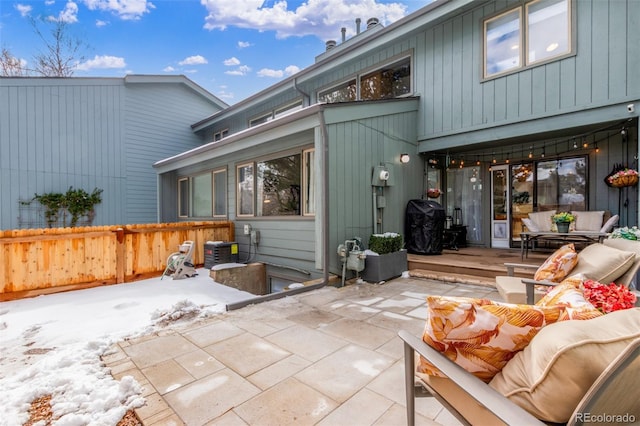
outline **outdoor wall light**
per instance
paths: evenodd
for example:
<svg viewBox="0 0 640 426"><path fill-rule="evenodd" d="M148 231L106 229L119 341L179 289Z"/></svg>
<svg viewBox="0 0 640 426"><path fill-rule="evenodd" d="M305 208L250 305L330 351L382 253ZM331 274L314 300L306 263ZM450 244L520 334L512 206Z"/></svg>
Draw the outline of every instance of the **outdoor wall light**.
<svg viewBox="0 0 640 426"><path fill-rule="evenodd" d="M410 159L410 158L409 154L405 153L404 153L400 155L400 162L404 164L409 163Z"/></svg>

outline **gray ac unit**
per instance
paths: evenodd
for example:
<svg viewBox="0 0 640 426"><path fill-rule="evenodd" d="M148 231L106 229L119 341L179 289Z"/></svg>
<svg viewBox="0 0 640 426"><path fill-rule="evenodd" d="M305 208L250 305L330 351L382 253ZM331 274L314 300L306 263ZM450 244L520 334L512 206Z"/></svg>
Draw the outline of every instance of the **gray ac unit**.
<svg viewBox="0 0 640 426"><path fill-rule="evenodd" d="M204 248L204 267L208 269L218 264L231 263L238 263L239 258L239 254L238 244L235 242L206 242Z"/></svg>

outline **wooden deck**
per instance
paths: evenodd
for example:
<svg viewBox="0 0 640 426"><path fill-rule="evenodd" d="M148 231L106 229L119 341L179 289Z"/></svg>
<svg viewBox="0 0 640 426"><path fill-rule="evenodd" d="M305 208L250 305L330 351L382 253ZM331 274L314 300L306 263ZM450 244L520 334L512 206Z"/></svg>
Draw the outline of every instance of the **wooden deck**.
<svg viewBox="0 0 640 426"><path fill-rule="evenodd" d="M493 249L478 247L461 248L457 251L444 249L441 255L422 255L408 254L408 265L411 276L435 279L450 282L455 282L491 286L495 286L495 276L507 274L504 263L522 263L538 265L542 264L549 254L542 252L529 253L528 259L521 259L520 249ZM532 278L534 274L517 274L523 277Z"/></svg>

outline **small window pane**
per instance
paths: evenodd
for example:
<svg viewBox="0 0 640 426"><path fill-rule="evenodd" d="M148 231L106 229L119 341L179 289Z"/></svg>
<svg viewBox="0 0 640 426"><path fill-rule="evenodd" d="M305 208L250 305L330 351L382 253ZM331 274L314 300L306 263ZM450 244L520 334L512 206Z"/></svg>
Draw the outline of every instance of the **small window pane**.
<svg viewBox="0 0 640 426"><path fill-rule="evenodd" d="M207 173L193 177L192 203L193 207L193 216L200 217L208 217L212 216L212 178L211 173Z"/></svg>
<svg viewBox="0 0 640 426"><path fill-rule="evenodd" d="M319 101L329 103L346 102L355 101L357 98L357 88L355 80L347 83L343 85L330 90L331 91L324 92L319 95Z"/></svg>
<svg viewBox="0 0 640 426"><path fill-rule="evenodd" d="M538 210L549 210L578 211L587 210L586 190L587 170L586 157L581 157L577 158L566 158L541 162L537 163L537 176L536 189Z"/></svg>
<svg viewBox="0 0 640 426"><path fill-rule="evenodd" d="M179 180L178 187L178 201L179 199L178 211L179 217L189 217L189 178L184 178Z"/></svg>
<svg viewBox="0 0 640 426"><path fill-rule="evenodd" d="M360 98L363 100L370 100L394 98L410 93L411 89L411 82L410 59L404 61L376 71L366 76L361 79L361 91Z"/></svg>
<svg viewBox="0 0 640 426"><path fill-rule="evenodd" d="M485 76L490 76L517 68L521 66L521 56L520 8L484 22L485 24Z"/></svg>
<svg viewBox="0 0 640 426"><path fill-rule="evenodd" d="M226 175L226 171L220 171L213 174L214 184L214 216L226 216L227 198L226 188L227 182Z"/></svg>
<svg viewBox="0 0 640 426"><path fill-rule="evenodd" d="M304 214L307 215L315 215L316 196L315 173L315 150L304 151L304 207L305 205Z"/></svg>
<svg viewBox="0 0 640 426"><path fill-rule="evenodd" d="M301 154L296 154L285 157L267 161L261 162L257 164L258 182L257 194L258 210L258 216L277 216L300 215L301 167Z"/></svg>
<svg viewBox="0 0 640 426"><path fill-rule="evenodd" d="M238 215L253 215L253 201L254 197L253 195L254 191L253 187L254 183L253 168L252 164L238 167L237 179L238 183Z"/></svg>
<svg viewBox="0 0 640 426"><path fill-rule="evenodd" d="M570 50L570 38L569 9L568 0L539 0L527 5L527 31L528 51L527 64L541 61L568 53Z"/></svg>

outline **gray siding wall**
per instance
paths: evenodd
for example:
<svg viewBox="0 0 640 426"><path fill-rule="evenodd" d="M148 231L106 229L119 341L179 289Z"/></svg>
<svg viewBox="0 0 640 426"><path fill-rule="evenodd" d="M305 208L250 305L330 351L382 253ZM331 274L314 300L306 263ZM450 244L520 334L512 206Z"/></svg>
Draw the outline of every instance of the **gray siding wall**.
<svg viewBox="0 0 640 426"><path fill-rule="evenodd" d="M418 77L416 91L422 95L424 109L420 116L418 134L420 139L427 139L459 132L535 119L634 100L640 98L640 32L636 31L640 23L640 2L633 0L576 0L575 5L577 24L575 30L577 50L574 56L487 81L481 80L483 19L518 3L501 1L491 2L416 35L416 57L415 72Z"/></svg>
<svg viewBox="0 0 640 426"><path fill-rule="evenodd" d="M91 192L95 188L101 188L103 201L97 207L94 225L157 222L157 177L151 165L156 161L197 146L202 142L190 129L191 124L216 111L214 105L181 84L152 84L146 83L124 84L124 79L92 79L2 78L0 84L0 229L18 228L19 200L30 199L37 193L64 192L71 186Z"/></svg>

